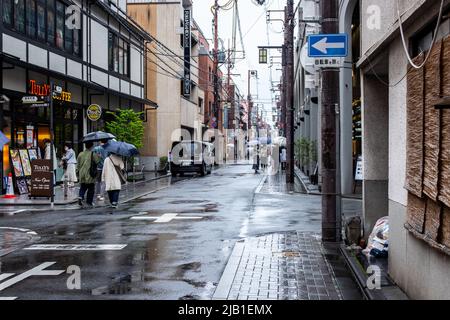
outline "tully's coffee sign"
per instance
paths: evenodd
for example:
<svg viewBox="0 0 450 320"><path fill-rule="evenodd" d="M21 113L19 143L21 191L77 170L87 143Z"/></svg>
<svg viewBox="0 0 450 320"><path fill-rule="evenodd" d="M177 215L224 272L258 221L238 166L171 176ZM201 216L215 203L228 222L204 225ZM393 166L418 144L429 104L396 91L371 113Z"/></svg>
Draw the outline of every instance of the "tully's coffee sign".
<svg viewBox="0 0 450 320"><path fill-rule="evenodd" d="M50 85L46 84L37 84L36 80L29 80L29 93L36 96L45 97L50 95ZM59 94L54 94L53 99L58 100L64 101L71 102L71 92L62 91L57 93Z"/></svg>
<svg viewBox="0 0 450 320"><path fill-rule="evenodd" d="M53 175L52 168L52 164L51 160L44 160L36 159L31 162L31 170L32 168L31 177L31 184L30 197L52 197L52 190L51 190Z"/></svg>
<svg viewBox="0 0 450 320"><path fill-rule="evenodd" d="M95 104L92 104L88 107L87 112L87 116L89 120L93 121L97 121L101 118L102 114L102 109L99 105Z"/></svg>

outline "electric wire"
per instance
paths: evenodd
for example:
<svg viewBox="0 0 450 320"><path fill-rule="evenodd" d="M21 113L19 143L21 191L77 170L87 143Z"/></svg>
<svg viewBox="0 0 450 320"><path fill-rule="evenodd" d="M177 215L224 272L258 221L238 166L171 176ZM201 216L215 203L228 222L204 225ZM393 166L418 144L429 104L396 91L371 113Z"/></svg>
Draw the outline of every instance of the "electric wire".
<svg viewBox="0 0 450 320"><path fill-rule="evenodd" d="M441 3L436 27L434 33L431 45L431 47L422 63L418 65L414 63L409 53L408 47L406 43L406 39L404 33L402 20L400 12L400 9L399 0L396 0L397 6L397 13L401 37L404 50L408 61L411 66L416 69L420 69L424 67L430 57L432 51L431 49L434 45L436 42L437 37L439 28L443 13L444 1L445 0L441 0Z"/></svg>

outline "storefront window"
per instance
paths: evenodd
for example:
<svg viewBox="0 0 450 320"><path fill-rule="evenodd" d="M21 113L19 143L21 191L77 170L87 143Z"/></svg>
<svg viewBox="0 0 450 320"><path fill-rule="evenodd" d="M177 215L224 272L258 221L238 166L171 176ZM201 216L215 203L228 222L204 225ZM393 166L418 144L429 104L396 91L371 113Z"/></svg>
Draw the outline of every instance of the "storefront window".
<svg viewBox="0 0 450 320"><path fill-rule="evenodd" d="M25 0L15 0L14 20L14 26L17 31L23 33L25 33Z"/></svg>
<svg viewBox="0 0 450 320"><path fill-rule="evenodd" d="M64 49L64 27L65 13L64 6L61 2L57 1L56 4L56 29L55 27L56 33L56 47L60 49Z"/></svg>
<svg viewBox="0 0 450 320"><path fill-rule="evenodd" d="M36 36L36 4L35 0L26 0L26 29L27 35L33 38Z"/></svg>
<svg viewBox="0 0 450 320"><path fill-rule="evenodd" d="M80 30L78 29L74 29L73 32L73 53L77 55L81 54L80 53Z"/></svg>
<svg viewBox="0 0 450 320"><path fill-rule="evenodd" d="M3 3L3 10L2 14L3 20L3 24L10 26L12 25L12 13L13 9L12 2L14 0L4 0Z"/></svg>
<svg viewBox="0 0 450 320"><path fill-rule="evenodd" d="M44 41L45 39L45 0L38 0L37 3L37 35L38 39Z"/></svg>
<svg viewBox="0 0 450 320"><path fill-rule="evenodd" d="M47 0L47 40L49 44L54 45L55 41L55 21L54 4L54 0Z"/></svg>
<svg viewBox="0 0 450 320"><path fill-rule="evenodd" d="M65 50L70 53L73 51L73 34L71 29L69 29L66 25L65 30Z"/></svg>

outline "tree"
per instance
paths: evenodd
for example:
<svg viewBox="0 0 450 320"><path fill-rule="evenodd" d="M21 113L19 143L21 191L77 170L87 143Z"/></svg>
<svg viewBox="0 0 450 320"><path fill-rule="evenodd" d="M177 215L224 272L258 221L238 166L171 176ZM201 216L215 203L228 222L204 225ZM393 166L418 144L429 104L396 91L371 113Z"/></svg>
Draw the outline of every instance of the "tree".
<svg viewBox="0 0 450 320"><path fill-rule="evenodd" d="M141 116L144 112L136 112L131 109L119 109L115 112L106 112L114 116L114 120L106 124L106 128L108 132L116 136L116 140L126 142L132 144L138 148L138 149L143 147L144 125Z"/></svg>

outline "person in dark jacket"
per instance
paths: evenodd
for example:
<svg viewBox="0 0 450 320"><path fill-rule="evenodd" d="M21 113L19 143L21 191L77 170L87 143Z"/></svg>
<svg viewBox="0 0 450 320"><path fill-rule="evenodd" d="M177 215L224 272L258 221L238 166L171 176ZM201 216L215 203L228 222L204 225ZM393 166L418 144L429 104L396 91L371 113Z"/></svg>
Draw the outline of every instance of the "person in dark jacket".
<svg viewBox="0 0 450 320"><path fill-rule="evenodd" d="M96 177L91 175L91 171L92 161L96 167L100 160L98 156L93 151L93 142L86 142L85 145L86 149L78 155L77 162L77 173L80 184L78 203L82 207L86 191L87 195L86 202L88 206L92 207L94 198Z"/></svg>

